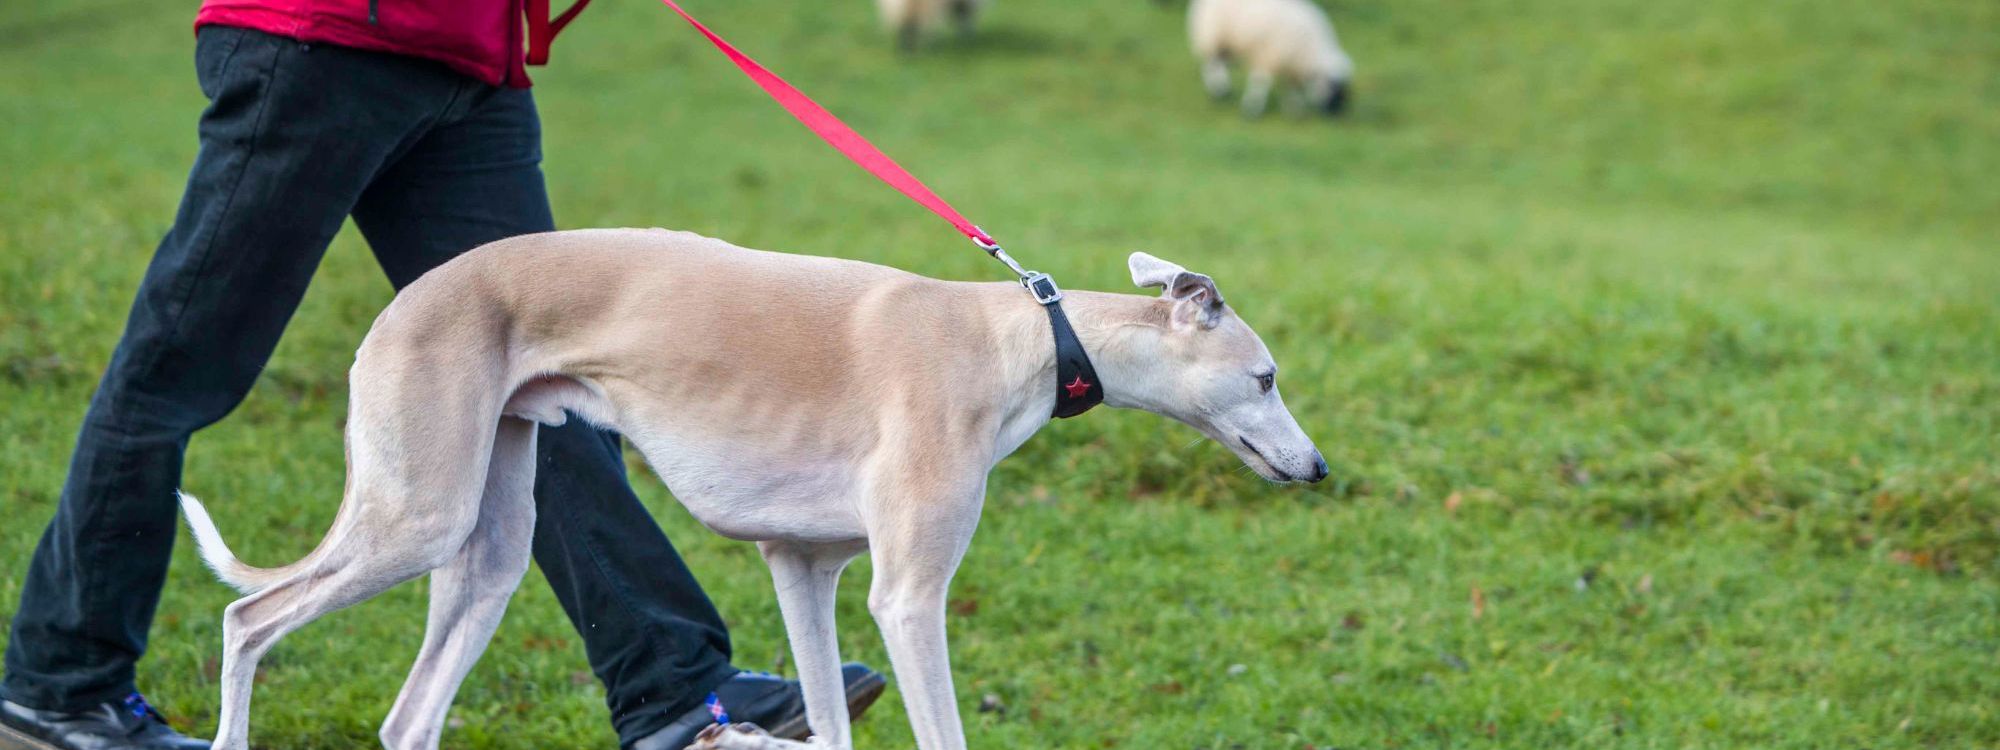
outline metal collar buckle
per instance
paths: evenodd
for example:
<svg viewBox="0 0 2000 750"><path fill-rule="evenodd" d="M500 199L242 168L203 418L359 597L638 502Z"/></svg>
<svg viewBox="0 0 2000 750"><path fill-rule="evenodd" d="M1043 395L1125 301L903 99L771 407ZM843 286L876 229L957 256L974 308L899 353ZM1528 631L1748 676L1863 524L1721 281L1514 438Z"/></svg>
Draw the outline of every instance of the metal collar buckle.
<svg viewBox="0 0 2000 750"><path fill-rule="evenodd" d="M1045 306L1053 304L1063 299L1063 294L1050 276L1044 273L1031 271L1026 273L1021 277L1020 282L1035 298L1037 302Z"/></svg>

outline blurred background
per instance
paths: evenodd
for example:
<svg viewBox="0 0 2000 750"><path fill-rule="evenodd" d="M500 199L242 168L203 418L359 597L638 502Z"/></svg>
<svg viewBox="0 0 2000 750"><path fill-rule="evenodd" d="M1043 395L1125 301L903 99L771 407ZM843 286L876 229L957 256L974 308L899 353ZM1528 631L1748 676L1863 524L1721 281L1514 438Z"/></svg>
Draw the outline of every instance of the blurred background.
<svg viewBox="0 0 2000 750"><path fill-rule="evenodd" d="M1139 248L1209 274L1275 351L1287 401L1329 458L1335 479L1306 489L1267 486L1198 434L1145 414L1101 411L1049 427L994 474L982 529L954 585L951 623L958 690L974 747L1971 747L2000 745L2000 130L2000 5L1986 0L1696 2L1356 0L1323 3L1357 69L1344 117L1271 109L1254 121L1204 91L1183 2L994 0L967 37L942 29L905 53L866 0L689 0L689 10L841 116L1034 266L1076 289L1131 290L1122 258ZM153 246L166 229L195 150L194 3L70 0L10 8L0 33L0 450L0 620L17 606L21 569L54 505L75 431ZM564 33L536 78L551 189L560 226L667 226L765 249L866 259L945 279L1005 278L955 232L814 140L663 6L637 0L599 0ZM242 409L194 441L186 475L247 561L275 565L311 550L338 506L346 367L390 287L352 231L337 241L277 356ZM270 748L368 746L420 642L425 584L417 581L295 634L263 662L255 736ZM460 695L446 746L506 748L611 746L600 690L545 582L531 572L498 636ZM232 597L182 543L139 681L182 727L213 728L220 611ZM652 479L638 484L735 629L739 665L783 669L783 627L755 550L700 530ZM887 663L865 608L866 560L846 575L840 612L845 656ZM912 747L897 699L858 725L861 747Z"/></svg>

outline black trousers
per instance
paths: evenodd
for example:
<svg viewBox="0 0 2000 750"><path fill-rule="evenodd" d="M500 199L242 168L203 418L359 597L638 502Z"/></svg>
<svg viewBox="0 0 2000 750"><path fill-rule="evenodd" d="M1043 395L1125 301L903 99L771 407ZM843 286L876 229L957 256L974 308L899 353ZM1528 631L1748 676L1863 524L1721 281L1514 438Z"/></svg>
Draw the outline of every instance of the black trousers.
<svg viewBox="0 0 2000 750"><path fill-rule="evenodd" d="M540 164L540 123L529 92L485 85L428 61L295 41L248 30L210 26L199 32L196 59L199 84L211 103L200 120L200 148L175 220L145 274L120 342L87 411L57 511L31 560L8 647L0 696L45 710L83 707L130 693L163 585L178 524L176 496L189 435L223 417L243 399L268 359L342 220L351 214L392 284L399 288L459 253L499 238L554 229ZM700 586L627 484L619 437L573 421L540 431L534 556L581 635L623 741L647 735L688 709L733 673L727 631Z"/></svg>

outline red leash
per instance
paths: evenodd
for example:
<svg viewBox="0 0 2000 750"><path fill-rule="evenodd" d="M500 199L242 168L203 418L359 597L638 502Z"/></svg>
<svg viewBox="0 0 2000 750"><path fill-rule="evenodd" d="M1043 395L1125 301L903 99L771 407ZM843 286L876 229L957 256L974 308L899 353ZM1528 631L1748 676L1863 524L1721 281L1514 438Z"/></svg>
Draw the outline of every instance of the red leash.
<svg viewBox="0 0 2000 750"><path fill-rule="evenodd" d="M800 91L739 50L688 14L675 0L661 0L709 40L782 107L839 152L898 191L942 217L990 255L1008 266L1049 316L1056 352L1057 390L1052 417L1067 418L1081 414L1103 401L1104 391L1094 367L1061 306L1062 292L1047 274L1025 270L988 235L871 143Z"/></svg>
<svg viewBox="0 0 2000 750"><path fill-rule="evenodd" d="M856 164L944 219L989 253L996 253L999 248L992 238L962 215L925 185L847 125L803 93L720 37L685 11L675 0L661 0L703 35L781 106L817 135Z"/></svg>
<svg viewBox="0 0 2000 750"><path fill-rule="evenodd" d="M673 0L661 0L696 29L783 108L840 153L892 187L944 219L997 260L1008 266L1019 278L1021 284L1049 314L1056 352L1057 391L1052 417L1067 418L1081 414L1103 401L1104 395L1096 371L1061 306L1062 292L1047 274L1028 271L1006 253L993 238L963 216L910 173L820 105L700 23ZM547 20L547 0L530 0L530 58L546 59L548 41L579 12L589 0L580 0L552 23ZM727 721L711 693L710 702L721 723Z"/></svg>
<svg viewBox="0 0 2000 750"><path fill-rule="evenodd" d="M1000 259L1025 280L1031 275L1005 254L991 236L972 223L909 172L812 99L738 49L686 12L675 0L661 0L696 29L779 104L815 134L859 166L944 219L986 251ZM527 63L537 65L547 63L550 43L591 0L578 0L556 19L549 18L550 0L526 0L528 50Z"/></svg>

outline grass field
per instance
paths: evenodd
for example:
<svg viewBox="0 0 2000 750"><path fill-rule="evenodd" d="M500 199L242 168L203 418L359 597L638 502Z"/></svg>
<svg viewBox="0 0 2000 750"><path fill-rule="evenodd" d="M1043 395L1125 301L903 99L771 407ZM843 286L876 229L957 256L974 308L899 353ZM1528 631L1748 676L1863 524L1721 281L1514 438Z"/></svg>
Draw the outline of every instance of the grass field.
<svg viewBox="0 0 2000 750"><path fill-rule="evenodd" d="M1176 9L1140 1L998 0L979 38L898 58L864 2L694 1L690 9L841 114L1033 264L1075 288L1128 289L1122 257L1140 248L1210 273L1279 357L1287 400L1333 464L1336 480L1307 489L1268 487L1222 449L1147 414L1101 412L1050 427L995 473L982 529L953 588L956 680L974 746L991 748L1660 747L2000 747L2000 178L2000 5L1981 0L1761 2L1339 0L1332 12L1361 70L1351 119L1242 118L1202 94ZM14 8L0 25L0 165L0 621L14 611L23 566L53 507L78 421L195 151L192 3L79 0ZM559 224L680 227L767 249L854 257L949 279L1002 278L949 229L813 141L662 7L637 1L598 3L555 46L555 65L536 74ZM338 505L346 366L389 288L352 232L338 240L289 335L246 405L194 441L186 480L251 563L292 561L318 541ZM263 748L346 748L370 744L421 637L421 581L301 631L266 659L253 734ZM447 747L607 747L614 742L580 645L537 573L459 698ZM219 615L232 593L208 576L183 538L140 681L183 728L214 728ZM769 668L786 649L768 578L752 547L708 535L648 476L640 488L732 623L742 666ZM865 610L866 561L846 576L840 613L846 656L887 662ZM887 702L858 727L862 747L911 747L899 704ZM990 693L1005 711L973 710Z"/></svg>

